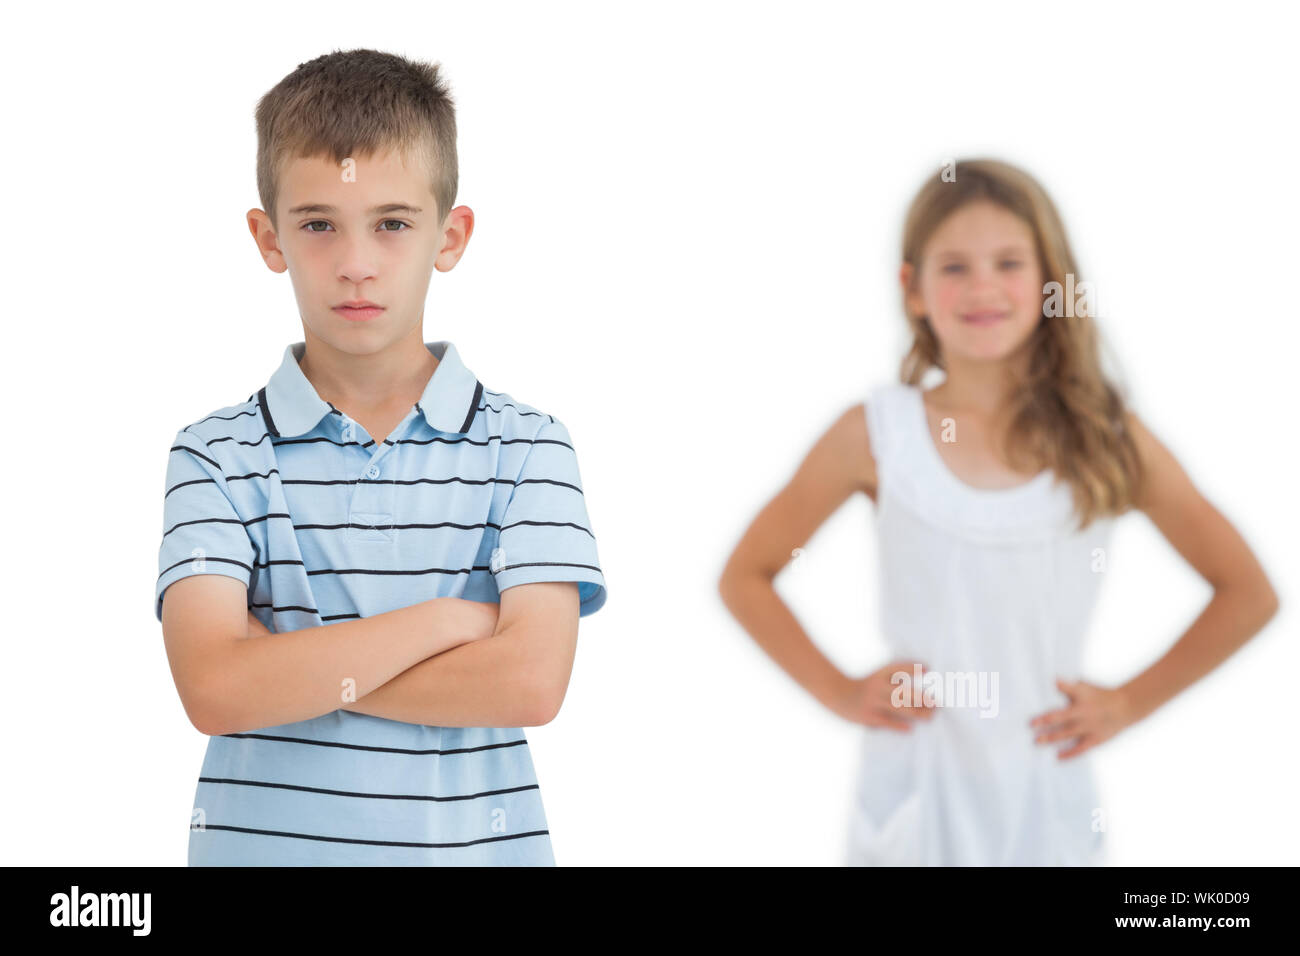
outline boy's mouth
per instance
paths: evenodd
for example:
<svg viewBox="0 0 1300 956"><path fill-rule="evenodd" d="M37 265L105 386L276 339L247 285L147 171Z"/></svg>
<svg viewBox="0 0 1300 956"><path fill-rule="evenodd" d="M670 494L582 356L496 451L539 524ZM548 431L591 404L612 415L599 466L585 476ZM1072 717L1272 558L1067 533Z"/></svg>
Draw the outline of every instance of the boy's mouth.
<svg viewBox="0 0 1300 956"><path fill-rule="evenodd" d="M357 321L363 321L376 317L384 311L384 307L378 305L367 300L351 300L334 306L332 310L350 320Z"/></svg>

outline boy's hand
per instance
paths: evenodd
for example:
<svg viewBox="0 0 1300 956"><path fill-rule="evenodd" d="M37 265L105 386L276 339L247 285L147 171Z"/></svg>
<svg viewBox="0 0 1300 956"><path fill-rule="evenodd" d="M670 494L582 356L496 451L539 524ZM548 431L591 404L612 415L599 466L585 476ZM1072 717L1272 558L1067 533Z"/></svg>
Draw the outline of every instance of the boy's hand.
<svg viewBox="0 0 1300 956"><path fill-rule="evenodd" d="M1058 678L1055 684L1070 700L1069 706L1041 714L1030 721L1030 726L1036 729L1035 743L1044 744L1066 739L1075 739L1074 746L1058 753L1058 759L1069 759L1109 739L1134 722L1127 698L1121 689L1106 688L1083 681L1068 682Z"/></svg>
<svg viewBox="0 0 1300 956"><path fill-rule="evenodd" d="M921 698L923 688L910 685L914 665L924 670L920 662L908 660L891 661L878 670L864 677L848 680L830 705L833 712L850 721L868 726L910 731L909 719L928 719L933 717L936 706L930 697ZM899 686L910 702L913 693L918 703L893 704L893 695ZM907 676L901 684L892 681L893 676L900 672Z"/></svg>

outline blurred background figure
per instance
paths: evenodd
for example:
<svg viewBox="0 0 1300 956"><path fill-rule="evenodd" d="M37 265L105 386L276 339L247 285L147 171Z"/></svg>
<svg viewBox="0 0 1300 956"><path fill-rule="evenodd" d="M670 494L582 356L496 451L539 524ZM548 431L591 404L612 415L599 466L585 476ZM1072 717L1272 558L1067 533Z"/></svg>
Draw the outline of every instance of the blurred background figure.
<svg viewBox="0 0 1300 956"><path fill-rule="evenodd" d="M1001 161L976 160L951 163L924 182L905 218L899 279L911 341L896 382L877 383L816 440L792 479L754 518L727 561L718 586L726 607L767 654L828 710L864 727L857 790L843 861L859 865L1097 865L1105 860L1104 824L1088 752L1146 716L1227 658L1275 614L1279 601L1261 566L1236 530L1197 490L1173 456L1145 427L1101 367L1093 290L1081 277L1055 205L1032 176ZM1080 679L1084 644L1115 520L1140 509L1215 590L1210 604L1164 656L1120 686L1106 687ZM892 659L864 677L846 676L811 640L772 586L774 577L846 498L860 491L875 503L880 569L880 627ZM926 391L920 383L930 369L942 370L942 383Z"/></svg>

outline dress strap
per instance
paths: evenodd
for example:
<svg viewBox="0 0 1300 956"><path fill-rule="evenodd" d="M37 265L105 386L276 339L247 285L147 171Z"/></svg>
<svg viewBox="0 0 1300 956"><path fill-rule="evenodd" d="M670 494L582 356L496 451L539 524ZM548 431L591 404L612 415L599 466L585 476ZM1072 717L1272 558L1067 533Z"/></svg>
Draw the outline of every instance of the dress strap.
<svg viewBox="0 0 1300 956"><path fill-rule="evenodd" d="M901 423L899 386L888 383L872 387L868 392L864 404L871 451L878 471L894 462L902 435L898 432Z"/></svg>

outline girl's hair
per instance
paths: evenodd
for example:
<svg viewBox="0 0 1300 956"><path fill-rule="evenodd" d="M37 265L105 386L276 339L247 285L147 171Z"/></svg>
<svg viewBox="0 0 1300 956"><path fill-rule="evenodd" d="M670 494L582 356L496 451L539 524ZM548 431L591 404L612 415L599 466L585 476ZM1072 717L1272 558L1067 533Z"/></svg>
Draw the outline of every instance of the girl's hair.
<svg viewBox="0 0 1300 956"><path fill-rule="evenodd" d="M457 136L454 103L437 65L366 48L332 52L301 64L261 98L255 112L257 135L257 185L262 206L275 228L283 165L289 158L323 156L341 164L348 157L367 156L389 148L418 157L424 164L438 208L437 217L442 221L454 204L458 186Z"/></svg>
<svg viewBox="0 0 1300 956"><path fill-rule="evenodd" d="M1098 359L1099 337L1092 315L1049 315L1046 307L1028 345L1030 352L1027 377L1015 385L1006 451L1013 465L1049 468L1070 485L1081 530L1101 515L1120 514L1132 507L1140 489L1142 470L1135 444L1125 420L1125 403L1117 388L1105 378ZM946 180L942 170L926 181L908 209L903 235L902 260L912 266L912 284L918 283L923 247L940 224L957 209L974 201L991 201L1019 217L1032 229L1044 283L1056 281L1058 290L1079 289L1080 279L1062 222L1051 200L1039 184L1024 171L996 160L958 161L954 180ZM927 316L912 314L904 296L904 311L914 340L899 369L902 382L917 386L930 367L946 369L937 339Z"/></svg>

